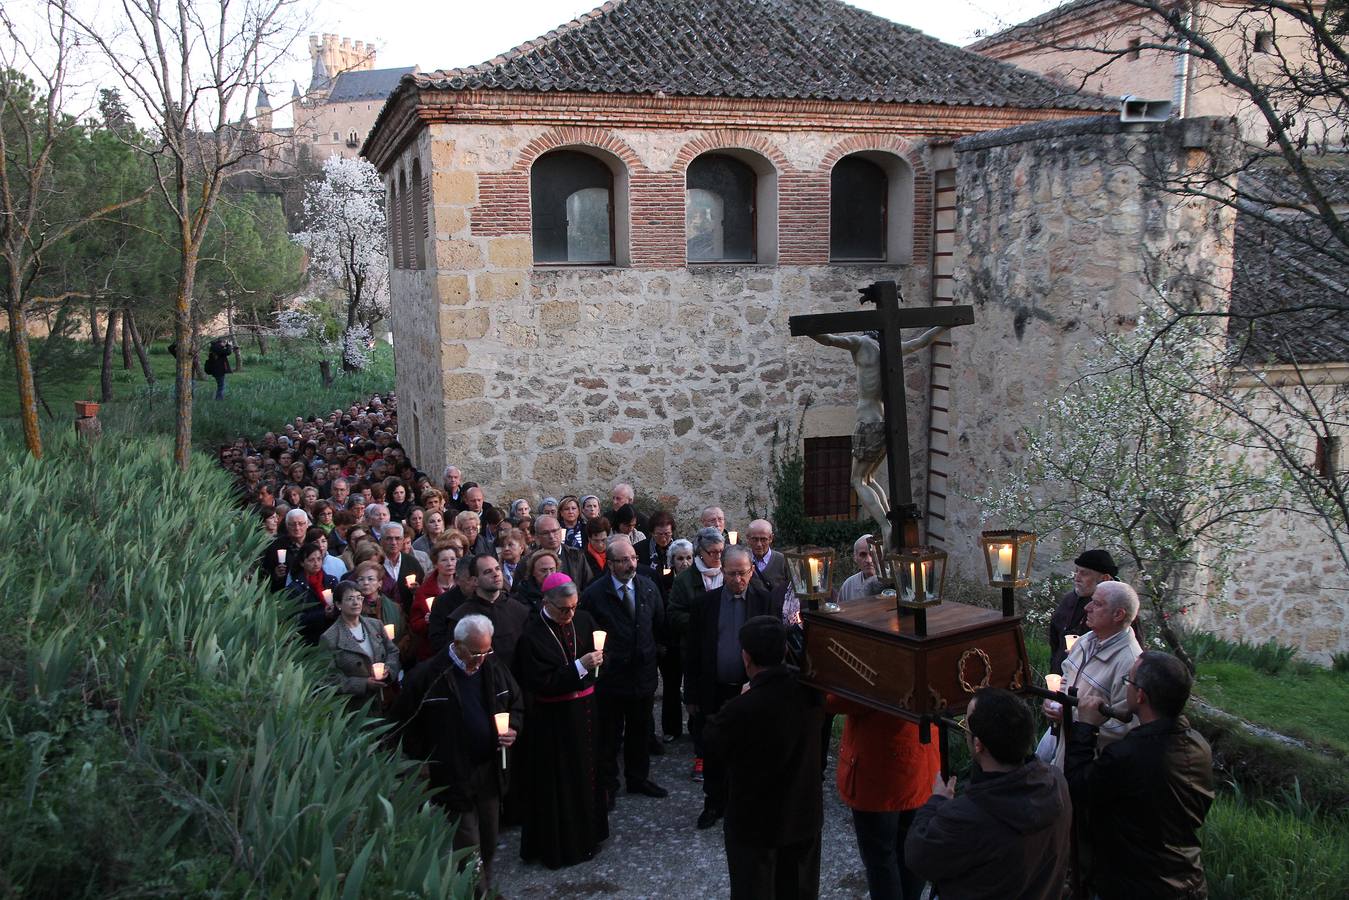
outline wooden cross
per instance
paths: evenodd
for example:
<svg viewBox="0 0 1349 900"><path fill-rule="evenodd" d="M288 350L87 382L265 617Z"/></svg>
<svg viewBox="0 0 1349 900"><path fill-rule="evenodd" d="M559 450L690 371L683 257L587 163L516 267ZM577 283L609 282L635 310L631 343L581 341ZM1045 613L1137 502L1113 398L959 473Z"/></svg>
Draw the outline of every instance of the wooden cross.
<svg viewBox="0 0 1349 900"><path fill-rule="evenodd" d="M883 372L882 393L886 427L887 467L890 486L890 518L893 549L918 545L918 510L914 502L909 467L909 449L902 353L887 353L887 347L900 348L900 329L937 326L950 327L974 323L973 306L900 308L898 287L894 281L880 281L860 290L862 304L874 303L877 308L872 310L791 316L789 320L790 335L802 336L865 331L878 331Z"/></svg>

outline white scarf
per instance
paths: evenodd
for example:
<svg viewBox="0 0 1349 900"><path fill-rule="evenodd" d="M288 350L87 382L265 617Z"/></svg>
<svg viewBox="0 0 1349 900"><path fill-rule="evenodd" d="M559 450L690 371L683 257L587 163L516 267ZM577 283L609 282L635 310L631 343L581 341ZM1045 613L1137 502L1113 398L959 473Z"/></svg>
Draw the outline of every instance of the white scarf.
<svg viewBox="0 0 1349 900"><path fill-rule="evenodd" d="M705 566L699 557L695 556L694 564L702 576L703 582L706 590L714 590L722 586L723 580L722 572L720 567L709 567Z"/></svg>

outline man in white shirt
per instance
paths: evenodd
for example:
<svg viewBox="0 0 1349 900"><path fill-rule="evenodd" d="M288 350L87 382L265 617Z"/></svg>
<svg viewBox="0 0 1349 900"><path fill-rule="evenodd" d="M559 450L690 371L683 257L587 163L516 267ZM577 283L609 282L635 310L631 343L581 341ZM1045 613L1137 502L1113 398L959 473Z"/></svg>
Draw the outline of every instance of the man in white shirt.
<svg viewBox="0 0 1349 900"><path fill-rule="evenodd" d="M868 541L873 536L865 533L853 544L853 558L858 571L847 578L839 588L837 594L837 602L841 604L866 598L876 592L867 587L865 583L875 577L875 564Z"/></svg>

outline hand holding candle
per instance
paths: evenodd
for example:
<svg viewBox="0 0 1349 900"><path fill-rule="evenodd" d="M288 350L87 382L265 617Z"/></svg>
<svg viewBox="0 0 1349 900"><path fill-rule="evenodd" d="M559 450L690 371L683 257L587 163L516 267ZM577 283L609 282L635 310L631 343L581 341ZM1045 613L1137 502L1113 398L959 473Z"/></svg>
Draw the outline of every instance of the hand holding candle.
<svg viewBox="0 0 1349 900"><path fill-rule="evenodd" d="M499 741L506 737L510 729L510 714L507 712L499 712L494 714L494 719L497 732L499 737ZM507 753L506 744L502 743L501 749L503 770L507 765Z"/></svg>
<svg viewBox="0 0 1349 900"><path fill-rule="evenodd" d="M1049 674L1045 676L1046 689L1056 693L1061 691L1062 683L1062 676L1055 674ZM1054 715L1061 711L1062 707L1059 702L1051 700L1046 700L1045 707L1046 715L1054 721L1059 721L1059 715Z"/></svg>
<svg viewBox="0 0 1349 900"><path fill-rule="evenodd" d="M592 632L594 646L596 650L603 651L607 637L607 632L603 630L596 630ZM598 676L599 668L598 664L595 669L596 678Z"/></svg>
<svg viewBox="0 0 1349 900"><path fill-rule="evenodd" d="M372 665L372 674L375 679L379 681L384 681L387 674L387 665L382 662L374 662Z"/></svg>
<svg viewBox="0 0 1349 900"><path fill-rule="evenodd" d="M405 581L406 585L410 588L415 588L417 585L417 578L415 574L406 575Z"/></svg>

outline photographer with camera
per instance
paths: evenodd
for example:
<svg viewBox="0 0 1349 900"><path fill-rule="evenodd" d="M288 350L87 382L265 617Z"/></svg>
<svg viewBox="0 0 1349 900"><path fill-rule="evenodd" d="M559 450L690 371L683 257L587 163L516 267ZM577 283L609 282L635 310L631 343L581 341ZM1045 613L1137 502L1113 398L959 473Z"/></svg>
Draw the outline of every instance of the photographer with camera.
<svg viewBox="0 0 1349 900"><path fill-rule="evenodd" d="M215 400L222 400L224 395L225 376L233 372L228 357L237 350L227 338L219 338L211 342L208 349L208 357L204 368L206 372L215 378L217 386Z"/></svg>

